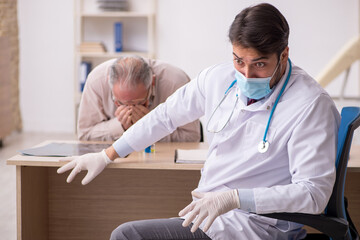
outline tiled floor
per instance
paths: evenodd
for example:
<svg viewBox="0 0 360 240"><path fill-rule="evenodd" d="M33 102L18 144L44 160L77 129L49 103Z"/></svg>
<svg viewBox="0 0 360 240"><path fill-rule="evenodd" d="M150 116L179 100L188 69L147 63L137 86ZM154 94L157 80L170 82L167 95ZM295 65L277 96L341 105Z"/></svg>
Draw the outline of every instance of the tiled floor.
<svg viewBox="0 0 360 240"><path fill-rule="evenodd" d="M68 133L67 134L59 133L15 133L15 132L3 140L3 146L0 150L0 239L5 240L16 240L16 185L15 166L6 165L6 160L12 156L17 154L17 150L28 148L47 140L72 140L76 139L76 135Z"/></svg>

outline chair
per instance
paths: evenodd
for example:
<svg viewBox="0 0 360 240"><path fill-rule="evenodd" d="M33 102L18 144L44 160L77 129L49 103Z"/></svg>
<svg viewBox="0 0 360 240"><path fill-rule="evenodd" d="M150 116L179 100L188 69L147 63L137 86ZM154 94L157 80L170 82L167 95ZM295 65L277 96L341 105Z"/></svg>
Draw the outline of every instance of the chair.
<svg viewBox="0 0 360 240"><path fill-rule="evenodd" d="M200 142L204 142L204 138L203 127L201 121L200 122Z"/></svg>
<svg viewBox="0 0 360 240"><path fill-rule="evenodd" d="M347 200L344 196L344 190L347 166L354 130L360 126L360 107L343 107L341 114L341 121L338 133L338 138L336 162L336 179L331 197L330 198L328 204L324 213L318 215L299 213L279 213L263 214L263 216L300 223L314 228L323 233L322 235L318 234L308 234L307 239L313 239L316 237L324 236L324 234L335 240L339 239L354 240L359 240L359 235L353 223L347 210ZM324 240L324 237L319 238Z"/></svg>

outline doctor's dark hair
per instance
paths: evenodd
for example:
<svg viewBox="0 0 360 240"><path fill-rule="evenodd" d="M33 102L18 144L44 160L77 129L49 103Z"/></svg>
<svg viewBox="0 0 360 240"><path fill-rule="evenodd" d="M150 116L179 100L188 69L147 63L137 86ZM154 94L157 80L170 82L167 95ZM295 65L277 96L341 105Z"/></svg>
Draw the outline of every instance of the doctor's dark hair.
<svg viewBox="0 0 360 240"><path fill-rule="evenodd" d="M151 68L147 62L143 58L133 55L135 56L124 56L119 58L108 68L108 73L109 82L111 89L115 83L120 83L130 87L136 88L140 84L144 84L146 88L150 88L152 81L152 72Z"/></svg>
<svg viewBox="0 0 360 240"><path fill-rule="evenodd" d="M252 48L263 54L268 54L277 53L279 57L281 53L288 45L289 31L289 26L284 16L280 12L279 10L270 4L262 3L242 10L235 18L229 30L229 38L232 44L236 46L239 45L245 48Z"/></svg>

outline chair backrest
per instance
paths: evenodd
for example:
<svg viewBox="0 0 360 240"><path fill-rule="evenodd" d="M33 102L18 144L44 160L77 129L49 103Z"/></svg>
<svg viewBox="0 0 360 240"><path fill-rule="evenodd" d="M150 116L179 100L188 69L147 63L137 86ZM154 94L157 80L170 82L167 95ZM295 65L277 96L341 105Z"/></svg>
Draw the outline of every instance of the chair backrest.
<svg viewBox="0 0 360 240"><path fill-rule="evenodd" d="M353 134L356 128L358 128L360 124L360 107L344 107L341 112L341 121L338 133L337 155L336 160L336 180L333 191L326 209L326 215L347 219L345 209L344 197L344 193L346 173L349 156L352 140Z"/></svg>
<svg viewBox="0 0 360 240"><path fill-rule="evenodd" d="M203 127L201 121L200 122L200 142L204 142L204 138Z"/></svg>

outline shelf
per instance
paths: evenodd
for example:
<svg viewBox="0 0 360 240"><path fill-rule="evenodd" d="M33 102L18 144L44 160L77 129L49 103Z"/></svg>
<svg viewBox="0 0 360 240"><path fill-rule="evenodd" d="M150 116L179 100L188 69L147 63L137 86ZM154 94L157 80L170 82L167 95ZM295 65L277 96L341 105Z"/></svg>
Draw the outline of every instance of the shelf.
<svg viewBox="0 0 360 240"><path fill-rule="evenodd" d="M144 57L149 57L153 55L152 53L146 52L117 52L119 53L114 52L96 53L98 52L90 53L92 52L86 53L82 52L78 52L77 55L83 58L115 58L126 55L136 55Z"/></svg>
<svg viewBox="0 0 360 240"><path fill-rule="evenodd" d="M110 18L119 17L130 17L128 18L135 17L140 17L149 18L154 16L154 14L152 13L131 12L121 11L122 12L118 11L118 12L112 11L114 12L101 12L85 13L81 13L81 17L87 18L86 17L96 18L100 18L105 17L105 18L110 17Z"/></svg>
<svg viewBox="0 0 360 240"><path fill-rule="evenodd" d="M105 61L127 55L135 55L147 58L155 58L155 27L156 5L156 0L131 0L129 7L129 11L104 11L100 9L96 0L74 0L74 36L75 40L74 53L75 64L74 71L74 90L75 128L76 132L77 115L82 93L81 92L81 85L89 72L88 69L81 68L81 62L87 62L91 67L90 71L97 66ZM116 22L120 22L123 24L121 38L122 38L123 52L115 52L115 34L114 27ZM97 53L97 48L91 48L92 46L81 48L81 44L87 42L92 42L101 43L108 52L103 52L101 47ZM90 50L95 52L81 52L82 51Z"/></svg>

